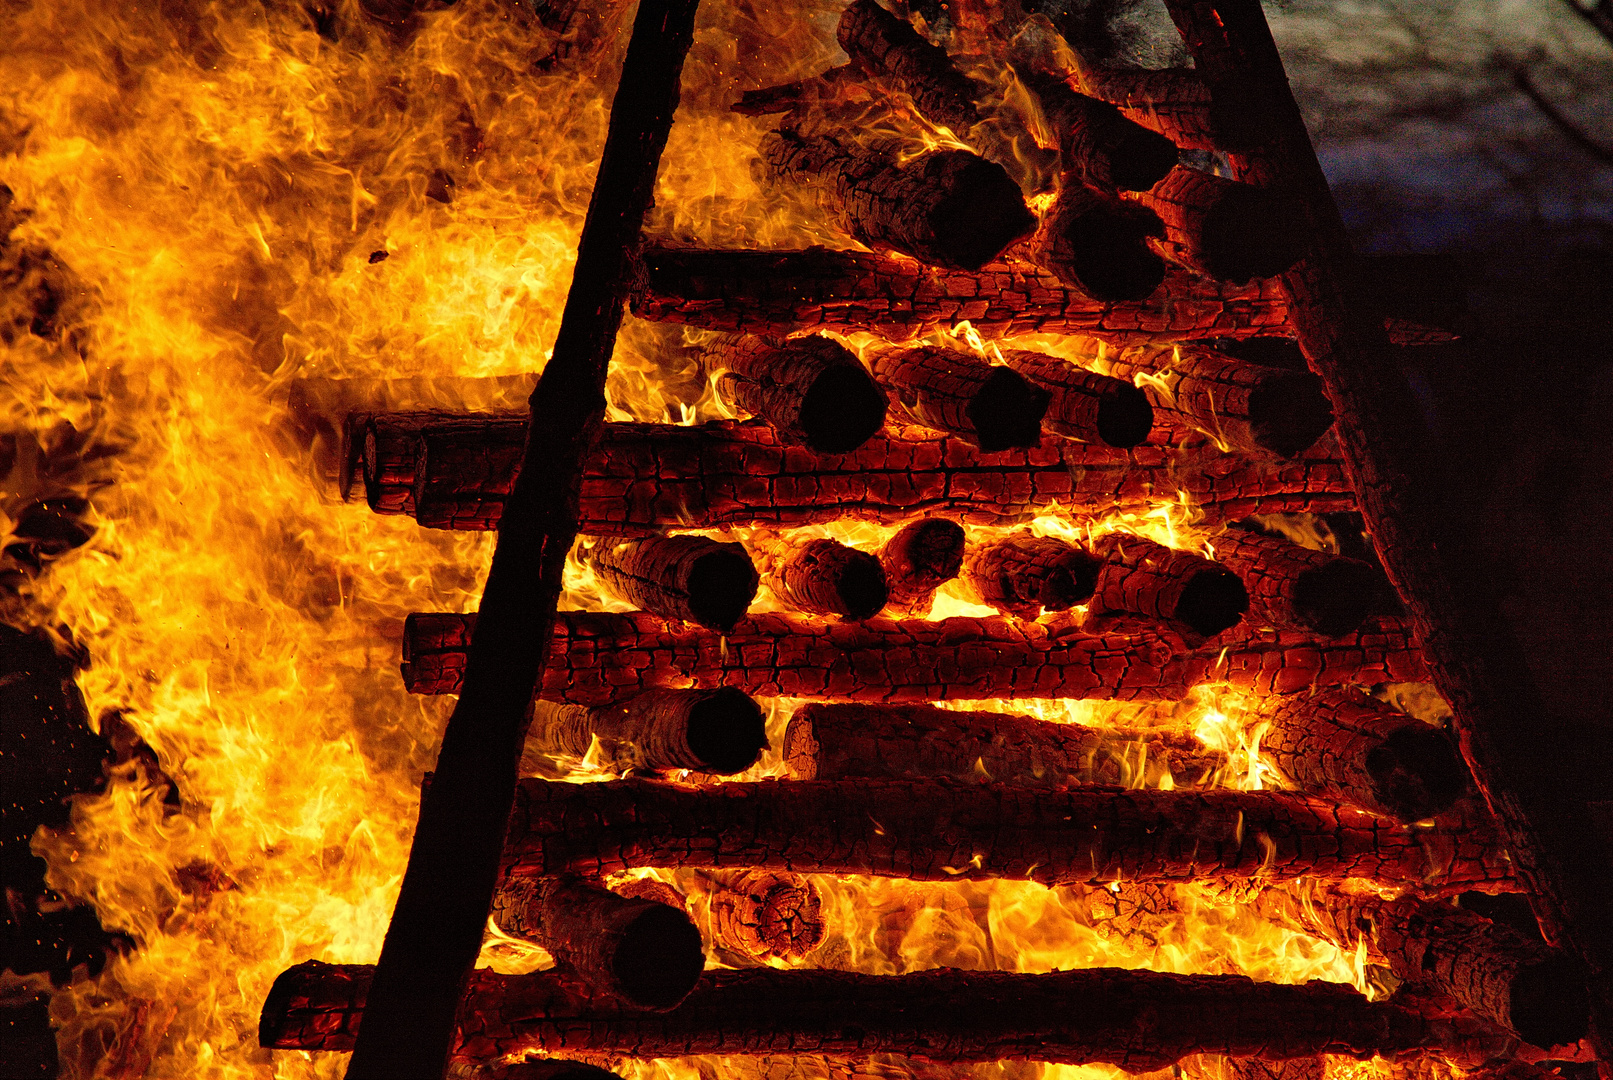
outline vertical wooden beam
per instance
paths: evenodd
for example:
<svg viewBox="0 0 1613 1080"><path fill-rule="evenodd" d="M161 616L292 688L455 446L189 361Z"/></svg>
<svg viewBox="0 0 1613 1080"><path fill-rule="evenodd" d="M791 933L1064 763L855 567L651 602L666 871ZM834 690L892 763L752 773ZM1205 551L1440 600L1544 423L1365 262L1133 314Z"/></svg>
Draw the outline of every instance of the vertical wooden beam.
<svg viewBox="0 0 1613 1080"><path fill-rule="evenodd" d="M1287 80L1259 0L1165 0L1214 98L1231 103L1258 103L1258 147L1230 156L1236 178L1284 191L1303 201L1314 240L1306 259L1281 277L1298 340L1333 404L1345 466L1383 564L1406 605L1416 639L1426 653L1433 681L1451 706L1462 751L1499 825L1547 938L1578 953L1589 972L1597 1053L1603 1062L1613 1061L1613 879L1608 835L1597 828L1607 781L1577 759L1606 762L1596 748L1608 739L1594 717L1553 716L1500 609L1499 596L1441 504L1412 397L1383 330Z"/></svg>
<svg viewBox="0 0 1613 1080"><path fill-rule="evenodd" d="M579 245L574 275L552 355L530 399L531 416L521 471L500 523L498 541L472 640L461 694L445 732L433 782L425 794L404 881L375 974L364 1025L346 1075L352 1080L399 1080L444 1075L459 1001L479 948L493 895L529 705L547 660L564 562L576 534L580 463L596 439L604 413L604 380L625 306L631 266L676 106L698 0L640 0Z"/></svg>

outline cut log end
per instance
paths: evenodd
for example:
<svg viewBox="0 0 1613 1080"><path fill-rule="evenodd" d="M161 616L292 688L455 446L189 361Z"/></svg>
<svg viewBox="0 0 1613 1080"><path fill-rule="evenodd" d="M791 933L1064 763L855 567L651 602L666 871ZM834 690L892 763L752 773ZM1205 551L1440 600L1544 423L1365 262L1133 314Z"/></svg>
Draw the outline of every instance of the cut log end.
<svg viewBox="0 0 1613 1080"><path fill-rule="evenodd" d="M1438 729L1431 727L1404 727L1393 732L1367 754L1365 765L1376 799L1401 821L1420 821L1449 809L1468 787L1468 772L1450 738Z"/></svg>
<svg viewBox="0 0 1613 1080"><path fill-rule="evenodd" d="M1180 155L1178 147L1167 137L1128 120L1117 127L1110 165L1112 182L1118 189L1130 191L1146 191L1165 178L1178 163Z"/></svg>
<svg viewBox="0 0 1613 1080"><path fill-rule="evenodd" d="M1308 449L1326 432L1333 422L1331 405L1323 392L1320 379L1308 372L1291 372L1282 377L1265 379L1251 391L1248 407L1251 428L1256 444L1282 457L1294 457Z"/></svg>
<svg viewBox="0 0 1613 1080"><path fill-rule="evenodd" d="M754 599L758 583L758 576L748 556L741 550L720 550L700 557L690 567L688 582L688 606L696 623L721 632L730 631L745 614Z"/></svg>
<svg viewBox="0 0 1613 1080"><path fill-rule="evenodd" d="M632 921L621 935L611 965L619 993L632 1004L651 1009L670 1009L686 998L700 977L705 961L701 936L684 912L663 904L654 904Z"/></svg>
<svg viewBox="0 0 1613 1080"><path fill-rule="evenodd" d="M1184 587L1174 615L1204 637L1212 637L1237 624L1248 610L1249 596L1245 585L1235 573L1220 567L1209 567L1197 571Z"/></svg>
<svg viewBox="0 0 1613 1080"><path fill-rule="evenodd" d="M798 609L812 613L835 616L854 622L873 618L886 604L890 596L884 568L875 556L826 539L815 539L802 545L784 560L775 579L775 588Z"/></svg>
<svg viewBox="0 0 1613 1080"><path fill-rule="evenodd" d="M741 772L755 764L768 745L762 710L750 696L732 686L713 690L690 710L686 741L693 753L705 763L709 772L725 775Z"/></svg>
<svg viewBox="0 0 1613 1080"><path fill-rule="evenodd" d="M928 219L937 245L954 266L976 271L996 257L1012 243L1027 236L1036 227L1036 219L1027 206L1022 192L1001 165L971 155L972 160L951 175L947 195L936 204Z"/></svg>
<svg viewBox="0 0 1613 1080"><path fill-rule="evenodd" d="M1050 394L1007 367L994 366L984 384L966 406L966 414L974 429L981 450L989 452L1020 448L1032 448L1041 444L1042 422L1051 400Z"/></svg>
<svg viewBox="0 0 1613 1080"><path fill-rule="evenodd" d="M799 422L806 434L809 448L821 453L849 453L862 445L885 425L887 398L866 370L859 365L830 367L812 383L803 400Z"/></svg>
<svg viewBox="0 0 1613 1080"><path fill-rule="evenodd" d="M1292 201L1251 186L1229 186L1204 220L1202 257L1209 275L1219 280L1242 282L1276 275L1290 268L1303 253L1303 239L1306 234L1302 212Z"/></svg>
<svg viewBox="0 0 1613 1080"><path fill-rule="evenodd" d="M1294 610L1304 625L1324 635L1335 637L1350 633L1357 629L1376 608L1383 585L1380 572L1369 564L1352 559L1340 559L1300 575L1294 584Z"/></svg>
<svg viewBox="0 0 1613 1080"><path fill-rule="evenodd" d="M1545 1049L1575 1043L1589 1034L1590 1005L1584 968L1577 958L1563 952L1520 970L1511 984L1510 1026L1528 1043Z"/></svg>
<svg viewBox="0 0 1613 1080"><path fill-rule="evenodd" d="M1065 283L1100 301L1140 301L1152 295L1165 280L1166 262L1146 244L1147 238L1163 234L1159 218L1144 208L1081 193L1063 195L1046 227L1058 234L1041 237L1042 261Z"/></svg>
<svg viewBox="0 0 1613 1080"><path fill-rule="evenodd" d="M1154 411L1145 393L1134 385L1120 384L1100 400L1097 411L1097 427L1100 438L1106 445L1126 449L1140 444L1148 438L1154 423Z"/></svg>

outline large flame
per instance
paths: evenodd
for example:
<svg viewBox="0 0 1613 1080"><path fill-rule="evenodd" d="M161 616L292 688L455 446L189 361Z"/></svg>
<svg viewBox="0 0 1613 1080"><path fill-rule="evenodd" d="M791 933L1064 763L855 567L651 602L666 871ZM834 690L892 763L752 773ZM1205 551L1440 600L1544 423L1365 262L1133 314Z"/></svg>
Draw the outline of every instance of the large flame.
<svg viewBox="0 0 1613 1080"><path fill-rule="evenodd" d="M299 961L373 962L396 896L419 800L448 702L404 694L396 669L401 618L412 610L474 610L491 547L486 535L436 532L330 499L296 396L329 379L393 379L394 405L468 408L520 404L507 379L540 371L556 332L632 6L464 0L396 27L374 22L354 0L328 5L40 0L8 14L0 60L0 180L12 191L7 252L46 267L56 301L45 324L6 333L5 426L33 457L71 467L11 469L0 511L63 493L91 496L94 540L52 566L0 614L14 621L62 623L94 660L80 681L94 716L117 709L156 752L162 771L131 763L100 797L79 799L70 830L37 837L52 886L136 939L139 947L53 997L69 1076L338 1076L346 1057L258 1049L257 1012L276 974ZM885 973L940 965L1032 971L1109 964L1175 971L1243 971L1264 979L1364 981L1358 960L1184 890L1141 931L1107 929L1099 895L1014 882L950 884L823 878L832 937L808 962ZM754 147L771 122L727 111L741 90L811 75L836 63L837 0L704 7L649 230L720 245L851 245L808 199L752 178ZM727 414L694 359L699 333L628 320L608 386L613 418L691 422ZM1141 719L1193 731L1242 762L1232 783L1261 787L1258 742L1240 695L1209 687ZM1203 551L1208 538L1183 502L1164 502L1151 513L1089 522L1051 513L1033 524L1040 533L1086 535L1120 529ZM971 702L1095 724L1137 724L1140 706ZM578 561L568 576L568 607L617 607ZM545 961L540 951L493 939L483 959L515 969ZM891 530L850 521L817 532L874 548ZM1004 68L988 66L1005 110L1024 94ZM975 611L961 594L945 591L934 616ZM991 348L964 326L951 332L957 348ZM696 1062L640 1067L694 1076Z"/></svg>

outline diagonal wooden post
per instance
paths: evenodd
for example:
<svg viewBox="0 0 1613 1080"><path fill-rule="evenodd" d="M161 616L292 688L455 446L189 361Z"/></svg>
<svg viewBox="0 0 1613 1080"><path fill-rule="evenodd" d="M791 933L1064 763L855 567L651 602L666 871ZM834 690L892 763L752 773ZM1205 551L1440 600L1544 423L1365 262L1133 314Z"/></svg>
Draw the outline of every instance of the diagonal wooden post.
<svg viewBox="0 0 1613 1080"><path fill-rule="evenodd" d="M678 100L681 71L692 39L697 0L640 0L579 245L574 276L552 355L530 399L531 416L521 471L505 511L469 654L463 686L443 739L433 782L424 796L405 878L376 970L364 1024L346 1075L352 1080L395 1080L442 1077L446 1067L458 1003L480 947L513 798L527 710L548 655L564 562L576 535L580 463L597 437L605 406L604 381L623 313L635 251Z"/></svg>
<svg viewBox="0 0 1613 1080"><path fill-rule="evenodd" d="M1606 832L1607 781L1574 760L1606 761L1596 750L1607 742L1597 717L1553 716L1501 611L1494 590L1440 505L1403 373L1396 363L1291 90L1259 0L1165 0L1213 95L1226 102L1258 103L1257 150L1230 155L1236 177L1301 199L1311 219L1314 245L1305 259L1280 279L1300 344L1333 404L1345 466L1385 569L1403 598L1435 684L1452 708L1462 751L1497 821L1547 937L1579 954L1589 973L1595 1046L1603 1063L1613 1054L1613 861Z"/></svg>

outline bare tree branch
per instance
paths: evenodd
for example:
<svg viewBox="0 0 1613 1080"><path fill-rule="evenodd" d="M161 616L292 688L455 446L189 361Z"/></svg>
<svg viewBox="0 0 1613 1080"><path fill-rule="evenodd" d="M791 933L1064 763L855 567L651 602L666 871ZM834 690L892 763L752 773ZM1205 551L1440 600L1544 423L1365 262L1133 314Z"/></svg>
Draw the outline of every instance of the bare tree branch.
<svg viewBox="0 0 1613 1080"><path fill-rule="evenodd" d="M1528 73L1521 65L1511 68L1513 83L1558 130L1575 144L1605 164L1613 166L1613 149L1603 144L1583 131L1567 116L1562 112L1535 86ZM1605 7L1605 0L1598 0L1597 9ZM1613 13L1604 12L1604 16L1613 19Z"/></svg>
<svg viewBox="0 0 1613 1080"><path fill-rule="evenodd" d="M1613 5L1607 0L1590 0L1586 3L1581 0L1563 0L1570 8L1588 22L1611 43L1613 43Z"/></svg>

